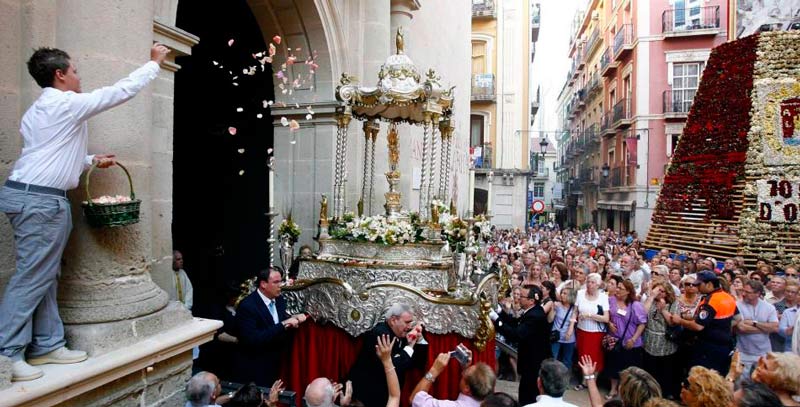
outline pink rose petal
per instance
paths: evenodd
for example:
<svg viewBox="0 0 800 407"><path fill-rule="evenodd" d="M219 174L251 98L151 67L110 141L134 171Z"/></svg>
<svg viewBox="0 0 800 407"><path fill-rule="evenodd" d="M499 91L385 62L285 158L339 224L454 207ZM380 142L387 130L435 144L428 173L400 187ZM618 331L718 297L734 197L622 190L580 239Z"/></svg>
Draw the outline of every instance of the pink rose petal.
<svg viewBox="0 0 800 407"><path fill-rule="evenodd" d="M234 39L230 39L227 44L228 44L229 47L233 45L234 43Z"/></svg>
<svg viewBox="0 0 800 407"><path fill-rule="evenodd" d="M237 131L238 130L234 127L229 127L228 130L229 134L234 135L236 135Z"/></svg>
<svg viewBox="0 0 800 407"><path fill-rule="evenodd" d="M275 35L272 39L275 44L280 44L282 39L281 38L279 35Z"/></svg>
<svg viewBox="0 0 800 407"><path fill-rule="evenodd" d="M289 124L289 127L291 131L294 131L300 128L299 123L295 120L291 120Z"/></svg>

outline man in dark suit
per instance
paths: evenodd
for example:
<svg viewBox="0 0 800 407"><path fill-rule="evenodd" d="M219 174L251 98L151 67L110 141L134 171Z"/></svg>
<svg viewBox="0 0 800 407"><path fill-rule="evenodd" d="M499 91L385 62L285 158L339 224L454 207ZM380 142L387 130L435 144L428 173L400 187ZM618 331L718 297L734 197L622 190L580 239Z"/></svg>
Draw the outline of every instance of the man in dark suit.
<svg viewBox="0 0 800 407"><path fill-rule="evenodd" d="M273 269L260 271L257 280L257 289L239 303L235 318L240 348L235 365L235 374L241 383L254 382L260 386L270 387L278 377L281 355L286 349L290 338L289 331L304 322L306 318L303 314L289 316L286 309L286 300L280 295L282 277L279 271Z"/></svg>
<svg viewBox="0 0 800 407"><path fill-rule="evenodd" d="M405 373L412 365L415 360L425 362L427 350L427 344L422 337L422 324L415 324L412 309L408 305L399 303L391 306L385 314L385 321L378 324L363 335L363 345L356 361L351 368L348 376L353 385L353 399L361 401L365 406L386 406L388 399L388 390L386 382L386 374L382 363L376 355L375 348L378 336L387 335L391 338L398 338L392 349L392 361L395 367L398 378L402 389Z"/></svg>
<svg viewBox="0 0 800 407"><path fill-rule="evenodd" d="M524 310L522 316L517 319L503 312L499 315L494 314L490 315L495 322L497 331L509 339L517 341L518 345L518 355L517 370L520 376L519 395L518 399L521 406L534 403L539 393L537 382L540 368L543 361L551 356L551 347L549 341L549 334L551 327L547 320L547 316L542 306L543 295L541 289L534 285L526 285L522 290L520 303Z"/></svg>

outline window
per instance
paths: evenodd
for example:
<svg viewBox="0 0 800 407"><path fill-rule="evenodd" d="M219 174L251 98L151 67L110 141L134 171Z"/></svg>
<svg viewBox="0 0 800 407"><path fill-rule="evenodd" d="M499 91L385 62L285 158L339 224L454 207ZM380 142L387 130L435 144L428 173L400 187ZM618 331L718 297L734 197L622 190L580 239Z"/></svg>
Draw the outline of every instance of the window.
<svg viewBox="0 0 800 407"><path fill-rule="evenodd" d="M674 16L674 30L676 31L696 28L701 26L701 0L673 0Z"/></svg>
<svg viewBox="0 0 800 407"><path fill-rule="evenodd" d="M471 124L470 129L470 147L482 147L484 143L484 116L480 115L470 115L470 122Z"/></svg>
<svg viewBox="0 0 800 407"><path fill-rule="evenodd" d="M535 182L534 185L533 190L533 194L534 198L544 198L544 192L545 184L540 182Z"/></svg>
<svg viewBox="0 0 800 407"><path fill-rule="evenodd" d="M480 74L487 73L486 54L487 45L485 41L472 41L472 74L475 75Z"/></svg>
<svg viewBox="0 0 800 407"><path fill-rule="evenodd" d="M673 155L676 149L680 135L681 134L669 134L667 135L669 142L668 152L667 156L670 157Z"/></svg>
<svg viewBox="0 0 800 407"><path fill-rule="evenodd" d="M672 71L672 112L688 113L697 90L704 63L702 62L692 62L688 63L674 63Z"/></svg>

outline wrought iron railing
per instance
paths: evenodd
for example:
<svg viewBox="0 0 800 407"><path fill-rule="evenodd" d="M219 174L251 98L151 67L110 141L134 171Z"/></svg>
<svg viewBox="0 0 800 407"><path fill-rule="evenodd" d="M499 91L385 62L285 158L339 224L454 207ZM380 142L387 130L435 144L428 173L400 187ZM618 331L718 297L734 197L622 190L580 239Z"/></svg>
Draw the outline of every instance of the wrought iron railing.
<svg viewBox="0 0 800 407"><path fill-rule="evenodd" d="M616 125L619 121L630 119L630 113L629 99L625 98L617 102L613 107L613 123Z"/></svg>
<svg viewBox="0 0 800 407"><path fill-rule="evenodd" d="M667 9L662 14L662 32L666 34L669 33L688 32L697 30L720 29L720 8L717 4L716 6L704 6L690 7L675 9Z"/></svg>
<svg viewBox="0 0 800 407"><path fill-rule="evenodd" d="M614 57L618 56L620 52L624 47L632 45L633 41L633 24L623 24L620 28L616 34L614 40Z"/></svg>
<svg viewBox="0 0 800 407"><path fill-rule="evenodd" d="M476 1L473 1L472 8L472 17L496 17L496 8L494 0L485 0L481 1L480 0Z"/></svg>
<svg viewBox="0 0 800 407"><path fill-rule="evenodd" d="M474 74L472 79L471 96L471 100L476 101L495 100L496 96L495 91L495 78L494 74Z"/></svg>
<svg viewBox="0 0 800 407"><path fill-rule="evenodd" d="M675 114L677 113L688 114L692 104L696 91L696 89L684 89L680 90L667 90L663 92L663 113L668 114L670 113Z"/></svg>

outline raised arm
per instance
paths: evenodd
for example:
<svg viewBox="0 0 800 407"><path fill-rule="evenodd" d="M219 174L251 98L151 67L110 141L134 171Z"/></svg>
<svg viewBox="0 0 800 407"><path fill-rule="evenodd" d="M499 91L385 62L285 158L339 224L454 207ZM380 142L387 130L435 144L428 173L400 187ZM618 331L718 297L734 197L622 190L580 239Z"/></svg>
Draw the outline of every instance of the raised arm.
<svg viewBox="0 0 800 407"><path fill-rule="evenodd" d="M387 403L387 407L399 407L401 394L399 382L395 368L392 362L391 354L396 338L389 340L389 335L384 335L377 338L376 353L382 363L386 373L386 378L389 397Z"/></svg>

